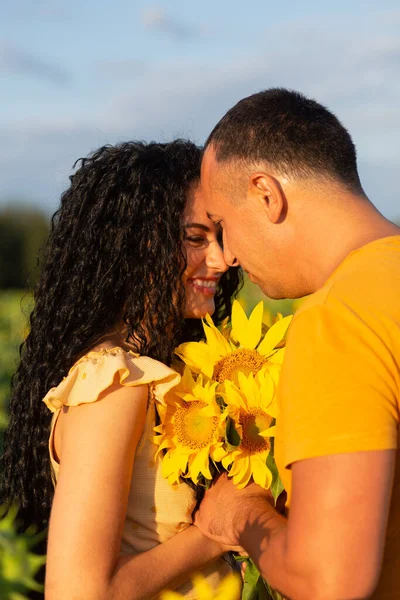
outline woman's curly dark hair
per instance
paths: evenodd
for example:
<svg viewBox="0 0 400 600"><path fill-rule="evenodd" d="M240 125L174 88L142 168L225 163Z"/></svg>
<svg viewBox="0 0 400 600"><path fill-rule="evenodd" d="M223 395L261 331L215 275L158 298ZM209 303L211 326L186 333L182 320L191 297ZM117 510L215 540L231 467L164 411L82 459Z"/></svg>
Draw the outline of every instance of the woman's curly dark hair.
<svg viewBox="0 0 400 600"><path fill-rule="evenodd" d="M126 324L129 340L139 353L170 364L175 346L186 339L200 339L202 322L184 319L185 290L181 278L186 265L183 247L184 234L182 216L190 186L199 179L201 150L190 141L178 140L166 144L133 142L101 147L88 158L80 159L81 165L71 178L71 186L62 194L60 207L53 217L50 235L44 251L41 277L34 291L35 306L30 318L30 332L20 351L21 361L13 380L9 423L4 439L2 503L19 502L24 523L47 524L53 495L48 448L51 414L42 399L49 389L58 385L78 358L97 343L99 339L122 322ZM222 277L216 299L214 319L217 324L230 313L232 300L241 283L241 273L236 269L229 269Z"/></svg>

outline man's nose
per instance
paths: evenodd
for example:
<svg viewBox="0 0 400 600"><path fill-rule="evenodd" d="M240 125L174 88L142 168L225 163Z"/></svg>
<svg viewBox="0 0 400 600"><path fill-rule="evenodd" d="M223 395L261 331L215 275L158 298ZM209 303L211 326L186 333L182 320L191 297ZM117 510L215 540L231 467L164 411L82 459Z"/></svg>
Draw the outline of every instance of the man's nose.
<svg viewBox="0 0 400 600"><path fill-rule="evenodd" d="M239 266L239 263L235 255L230 251L226 238L225 230L223 230L223 253L225 262L230 266L228 267L234 267Z"/></svg>
<svg viewBox="0 0 400 600"><path fill-rule="evenodd" d="M210 243L208 249L206 258L206 262L207 266L216 270L222 273L226 272L229 267L225 259L223 250L220 245L216 240L215 243Z"/></svg>
<svg viewBox="0 0 400 600"><path fill-rule="evenodd" d="M224 255L224 259L228 266L231 267L235 267L239 266L239 262L237 259L231 252L228 248L224 247L223 253Z"/></svg>

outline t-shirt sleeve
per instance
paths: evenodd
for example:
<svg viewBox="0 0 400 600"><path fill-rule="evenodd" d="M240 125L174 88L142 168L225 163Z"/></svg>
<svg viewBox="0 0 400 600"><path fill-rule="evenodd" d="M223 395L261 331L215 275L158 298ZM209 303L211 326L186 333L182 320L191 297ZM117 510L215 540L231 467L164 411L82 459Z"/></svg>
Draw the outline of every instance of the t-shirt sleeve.
<svg viewBox="0 0 400 600"><path fill-rule="evenodd" d="M281 404L284 446L284 462L286 467L296 461L314 457L340 453L396 448L399 418L397 382L398 366L390 348L384 326L376 315L364 318L344 302L336 301L306 309L294 319L289 334L279 391Z"/></svg>

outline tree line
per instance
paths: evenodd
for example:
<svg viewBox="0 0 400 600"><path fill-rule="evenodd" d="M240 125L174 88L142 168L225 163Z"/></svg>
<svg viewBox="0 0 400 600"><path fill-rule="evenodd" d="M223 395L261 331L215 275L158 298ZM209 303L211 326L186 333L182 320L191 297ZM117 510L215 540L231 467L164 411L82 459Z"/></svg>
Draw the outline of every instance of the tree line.
<svg viewBox="0 0 400 600"><path fill-rule="evenodd" d="M47 238L50 225L50 219L45 213L38 209L26 206L12 205L0 208L0 289L26 289L34 286L39 276L38 261L39 253Z"/></svg>

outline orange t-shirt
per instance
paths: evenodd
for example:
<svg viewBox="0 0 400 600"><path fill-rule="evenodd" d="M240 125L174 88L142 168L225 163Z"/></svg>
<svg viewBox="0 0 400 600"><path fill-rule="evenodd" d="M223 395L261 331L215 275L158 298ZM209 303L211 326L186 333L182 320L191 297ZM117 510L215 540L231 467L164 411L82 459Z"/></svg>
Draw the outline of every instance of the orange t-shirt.
<svg viewBox="0 0 400 600"><path fill-rule="evenodd" d="M290 466L293 462L318 456L370 450L399 449L398 435L400 415L400 236L393 236L374 241L351 253L340 265L321 289L306 300L295 315L289 331L285 358L279 386L279 403L280 409L275 446L275 455L282 480L288 492L288 502L290 507L291 481ZM400 465L397 461L382 573L378 588L373 597L376 600L394 600L400 598Z"/></svg>

